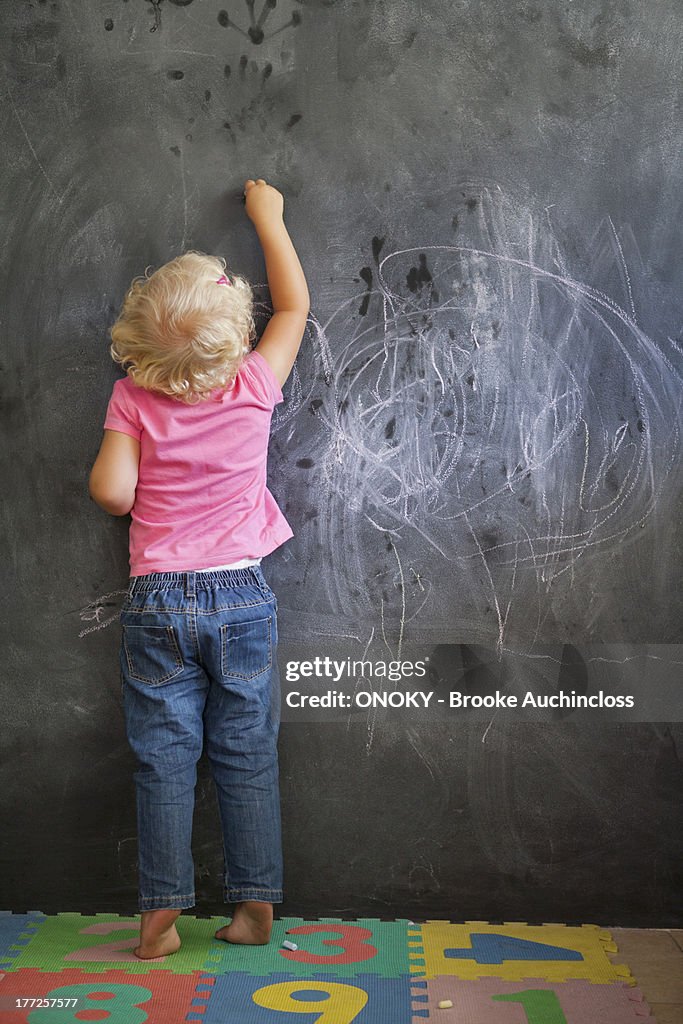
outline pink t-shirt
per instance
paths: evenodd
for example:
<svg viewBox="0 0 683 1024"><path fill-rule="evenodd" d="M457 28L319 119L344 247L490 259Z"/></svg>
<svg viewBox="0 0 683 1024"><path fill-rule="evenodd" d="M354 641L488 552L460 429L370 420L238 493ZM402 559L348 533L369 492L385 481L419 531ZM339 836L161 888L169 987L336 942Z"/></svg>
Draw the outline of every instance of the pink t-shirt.
<svg viewBox="0 0 683 1024"><path fill-rule="evenodd" d="M281 388L268 362L255 349L246 356L231 386L194 405L136 386L129 376L115 382L103 427L128 434L140 440L139 475L129 534L131 575L171 571L191 571L268 554L293 536L293 532L266 485L267 452L273 408L283 400Z"/></svg>

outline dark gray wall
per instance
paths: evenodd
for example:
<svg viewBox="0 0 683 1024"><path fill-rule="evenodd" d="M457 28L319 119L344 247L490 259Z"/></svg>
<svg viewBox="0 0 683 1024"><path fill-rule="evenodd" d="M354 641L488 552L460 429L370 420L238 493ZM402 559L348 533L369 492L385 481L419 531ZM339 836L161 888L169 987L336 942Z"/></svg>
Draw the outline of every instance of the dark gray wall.
<svg viewBox="0 0 683 1024"><path fill-rule="evenodd" d="M599 689L606 670L650 694L680 683L681 175L680 89L683 36L679 0L536 0L427 0L412 2L281 0L271 6L233 2L227 15L217 0L13 0L2 5L3 125L2 423L4 432L2 753L2 906L9 909L136 911L134 764L124 733L117 672L118 611L127 576L127 520L110 519L87 500L87 483L116 369L107 354L107 333L131 277L192 247L216 253L257 284L260 327L269 312L264 265L240 199L243 179L262 175L284 191L287 223L309 279L312 307L308 335L273 422L269 481L296 534L262 566L280 598L281 667L292 657L430 658L429 688L439 691ZM286 716L280 737L288 913L681 926L681 699L620 718L606 713L468 717L451 712ZM221 850L211 778L202 761L194 829L201 912L220 913Z"/></svg>

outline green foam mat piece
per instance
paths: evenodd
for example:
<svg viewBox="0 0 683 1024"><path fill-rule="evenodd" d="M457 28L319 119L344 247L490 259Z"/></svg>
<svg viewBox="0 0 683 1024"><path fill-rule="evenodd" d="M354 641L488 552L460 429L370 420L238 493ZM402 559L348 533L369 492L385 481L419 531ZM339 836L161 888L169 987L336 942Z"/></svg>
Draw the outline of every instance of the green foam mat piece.
<svg viewBox="0 0 683 1024"><path fill-rule="evenodd" d="M311 977L322 972L341 978L350 978L363 974L373 974L383 977L398 977L411 974L407 939L409 927L414 927L407 919L390 921L368 918L345 920L325 917L312 920L290 917L274 921L271 942L266 946L245 946L214 939L202 969L216 975L239 971L259 976L294 972L301 978ZM285 939L300 947L295 951L289 951L281 945Z"/></svg>
<svg viewBox="0 0 683 1024"><path fill-rule="evenodd" d="M182 913L175 924L182 943L178 952L164 958L145 961L138 959L132 951L139 943L140 916L124 917L112 914L81 915L76 913L46 915L30 939L6 969L12 971L30 967L47 972L57 972L75 967L84 972L99 973L118 969L128 973L145 974L155 970L164 970L179 974L186 974L202 969L216 929L225 923L225 918L200 919Z"/></svg>

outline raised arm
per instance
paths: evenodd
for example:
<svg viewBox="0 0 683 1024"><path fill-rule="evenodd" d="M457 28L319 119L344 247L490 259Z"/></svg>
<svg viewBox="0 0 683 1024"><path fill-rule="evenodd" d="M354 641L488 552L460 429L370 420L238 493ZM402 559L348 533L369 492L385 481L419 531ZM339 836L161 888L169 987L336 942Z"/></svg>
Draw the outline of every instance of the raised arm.
<svg viewBox="0 0 683 1024"><path fill-rule="evenodd" d="M269 364L282 387L288 377L300 347L310 306L310 298L304 273L283 219L284 200L281 194L262 179L255 181L248 179L245 184L246 210L255 227L263 250L272 303L274 311L256 347Z"/></svg>

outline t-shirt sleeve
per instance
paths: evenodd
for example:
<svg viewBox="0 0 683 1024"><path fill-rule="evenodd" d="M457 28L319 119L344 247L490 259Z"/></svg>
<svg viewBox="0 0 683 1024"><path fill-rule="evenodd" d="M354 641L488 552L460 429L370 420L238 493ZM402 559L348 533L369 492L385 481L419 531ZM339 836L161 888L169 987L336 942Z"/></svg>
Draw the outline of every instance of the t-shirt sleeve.
<svg viewBox="0 0 683 1024"><path fill-rule="evenodd" d="M125 390L125 378L117 381L114 386L105 417L104 428L122 432L140 440L142 431L139 412L129 400Z"/></svg>
<svg viewBox="0 0 683 1024"><path fill-rule="evenodd" d="M265 396L272 408L283 401L283 395L281 387L269 363L255 348L245 357L244 366L250 378L258 388L261 394Z"/></svg>

